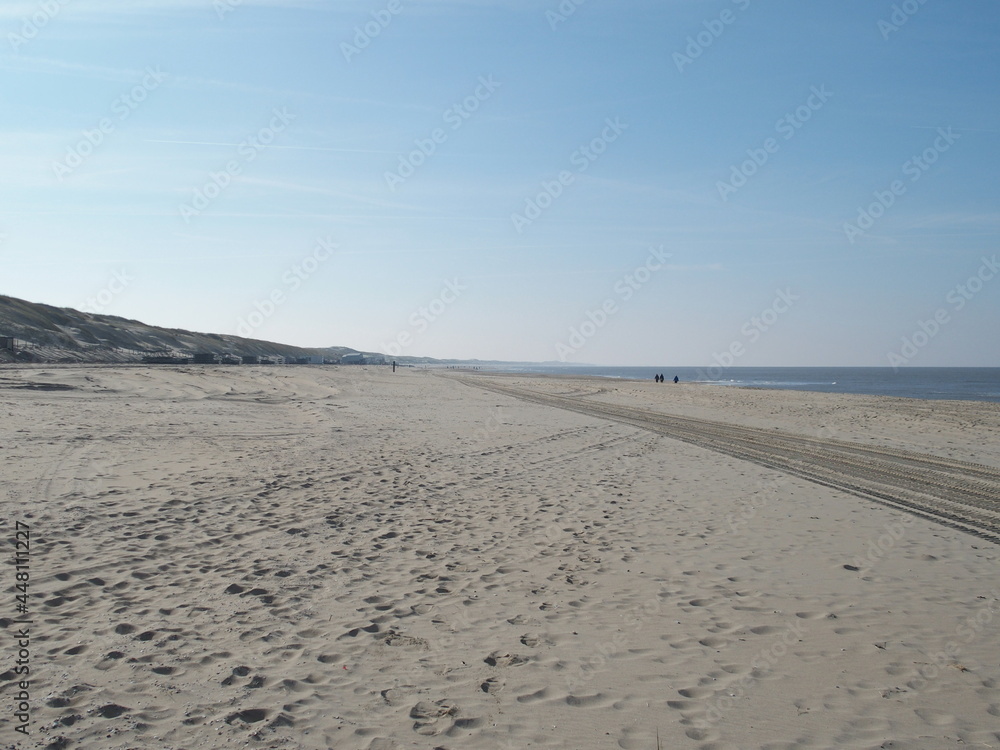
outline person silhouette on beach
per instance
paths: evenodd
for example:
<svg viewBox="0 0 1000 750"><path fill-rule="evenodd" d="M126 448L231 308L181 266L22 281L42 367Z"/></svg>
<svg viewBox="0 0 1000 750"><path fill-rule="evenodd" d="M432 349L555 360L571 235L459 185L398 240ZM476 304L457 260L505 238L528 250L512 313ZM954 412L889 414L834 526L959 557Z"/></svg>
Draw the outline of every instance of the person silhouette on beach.
<svg viewBox="0 0 1000 750"><path fill-rule="evenodd" d="M675 375L673 381L676 385L679 381L679 377Z"/></svg>

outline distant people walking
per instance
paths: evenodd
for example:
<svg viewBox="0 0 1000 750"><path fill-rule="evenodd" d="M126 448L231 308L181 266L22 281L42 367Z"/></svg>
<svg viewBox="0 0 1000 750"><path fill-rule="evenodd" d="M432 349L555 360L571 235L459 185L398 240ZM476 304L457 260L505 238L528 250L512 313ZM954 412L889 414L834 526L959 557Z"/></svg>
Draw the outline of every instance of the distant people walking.
<svg viewBox="0 0 1000 750"><path fill-rule="evenodd" d="M660 376L661 375L657 374L655 375L654 376L654 381L658 383L660 382Z"/></svg>
<svg viewBox="0 0 1000 750"><path fill-rule="evenodd" d="M679 380L678 376L675 375L673 381L675 384L679 382Z"/></svg>

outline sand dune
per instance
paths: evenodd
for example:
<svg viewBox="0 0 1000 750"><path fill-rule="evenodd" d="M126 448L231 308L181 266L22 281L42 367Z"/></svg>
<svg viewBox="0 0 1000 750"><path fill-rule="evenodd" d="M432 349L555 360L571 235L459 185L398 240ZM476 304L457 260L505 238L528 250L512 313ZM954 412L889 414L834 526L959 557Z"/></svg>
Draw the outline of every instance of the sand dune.
<svg viewBox="0 0 1000 750"><path fill-rule="evenodd" d="M6 537L16 519L32 527L32 744L56 748L656 748L748 748L911 748L988 747L1000 744L1000 591L997 546L975 536L797 476L619 421L540 404L425 372L324 368L80 368L4 370L0 381ZM491 381L615 406L848 441L996 467L997 410L941 402L923 414L911 402L700 388L532 379ZM8 709L16 689L9 672L0 675L0 692ZM3 743L17 741L10 709L0 721Z"/></svg>

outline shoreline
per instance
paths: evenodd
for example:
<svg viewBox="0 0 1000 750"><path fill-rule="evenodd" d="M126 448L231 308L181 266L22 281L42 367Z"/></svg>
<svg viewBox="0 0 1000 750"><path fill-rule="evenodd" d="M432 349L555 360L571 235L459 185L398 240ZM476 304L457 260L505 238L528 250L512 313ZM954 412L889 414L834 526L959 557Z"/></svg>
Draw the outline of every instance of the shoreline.
<svg viewBox="0 0 1000 750"><path fill-rule="evenodd" d="M806 385L835 385L823 382L812 384L791 383L770 385L741 382L735 379L725 380L698 380L685 377L677 385L753 389L769 391L819 393L843 395L854 395L927 401L964 401L988 404L1000 404L1000 395L994 393L951 397L944 391L931 395L894 394L875 392L868 390L837 390L810 388ZM350 365L328 364L276 364L272 365L175 363L154 365L138 362L62 362L44 363L0 362L0 372L5 370L85 367L106 368L152 368L215 367L226 369L233 367L331 367L359 367L365 369L391 368L391 362L386 364ZM464 372L501 377L589 378L625 382L647 382L651 377L631 377L624 375L564 372L550 372L484 369L480 366L401 364L399 370L438 372ZM797 367L749 367L734 369L763 372L814 370L823 371L839 370L848 372L867 371L891 371L888 367L801 368ZM1000 390L1000 367L912 367L899 372L939 371L944 372L969 371L983 371L995 373L999 379L995 386ZM666 372L669 368L638 367L600 368L580 365L580 369L662 369ZM698 368L682 367L671 369L671 373L680 373ZM675 384L666 382L664 388ZM893 378L899 374L893 371Z"/></svg>
<svg viewBox="0 0 1000 750"><path fill-rule="evenodd" d="M682 380L676 384L667 382L659 385L664 388L673 387L687 387L736 389L769 392L786 392L809 393L850 397L856 396L879 399L930 402L976 403L981 404L998 405L1000 401L966 398L958 399L884 395L852 392L810 390L805 388L776 386L772 387L754 385L736 384L731 385L716 381L706 381ZM527 373L453 369L448 371L492 377L529 378L541 378L561 380L593 380L597 382L649 383L649 378L630 378L618 376L585 374L575 375L537 372ZM946 370L954 368L937 368Z"/></svg>
<svg viewBox="0 0 1000 750"><path fill-rule="evenodd" d="M689 371L696 368L666 368L644 368L651 373L654 369L672 373L664 387L670 386L673 374L684 375L678 384L735 388L752 388L771 391L795 391L849 395L864 395L914 399L926 401L974 401L982 403L1000 403L1000 368L975 368L953 367L931 368L908 368L913 371L934 370L949 372L974 370L994 372L997 377L996 392L951 397L945 392L918 395L902 393L894 394L875 392L870 389L832 390L828 387L817 388L808 386L825 386L838 384L822 382L802 384L792 381L788 383L768 385L742 381L744 379L716 380L691 379ZM648 374L643 377L630 377L623 375L563 372L478 370L470 367L467 371L488 375L531 376L564 378L594 378L618 381L643 382L651 380L652 376ZM829 372L834 369L849 372L890 370L892 368L799 368L793 367L779 368L761 367L757 368L735 368L739 370L763 372L815 370ZM641 369L640 368L587 368L585 369Z"/></svg>

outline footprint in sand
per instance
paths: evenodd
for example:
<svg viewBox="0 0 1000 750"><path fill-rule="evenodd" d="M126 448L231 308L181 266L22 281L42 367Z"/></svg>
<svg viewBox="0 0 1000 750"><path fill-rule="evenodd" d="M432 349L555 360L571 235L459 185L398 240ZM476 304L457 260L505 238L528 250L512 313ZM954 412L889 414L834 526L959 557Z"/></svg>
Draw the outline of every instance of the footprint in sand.
<svg viewBox="0 0 1000 750"><path fill-rule="evenodd" d="M796 612L795 615L798 618L807 620L820 619L827 616L827 614L822 612L810 611L804 611L800 612Z"/></svg>
<svg viewBox="0 0 1000 750"><path fill-rule="evenodd" d="M759 626L750 628L750 632L756 635L768 635L778 633L783 631L781 627L765 625L766 626Z"/></svg>
<svg viewBox="0 0 1000 750"><path fill-rule="evenodd" d="M413 728L418 734L430 736L438 735L447 729L446 724L450 725L452 721L447 721L448 717L456 717L458 713L458 707L454 702L444 699L433 703L424 701L417 703L410 711L410 718L415 720Z"/></svg>
<svg viewBox="0 0 1000 750"><path fill-rule="evenodd" d="M508 623L514 625L521 625L526 624L537 625L538 621L534 619L529 618L522 614L516 616L507 620Z"/></svg>
<svg viewBox="0 0 1000 750"><path fill-rule="evenodd" d="M953 715L947 713L936 709L916 709L914 712L926 723L932 726L944 726L954 723L955 719Z"/></svg>
<svg viewBox="0 0 1000 750"><path fill-rule="evenodd" d="M257 723L266 719L268 715L268 711L264 709L247 709L231 714L225 719L226 723L231 724L238 721L248 724Z"/></svg>
<svg viewBox="0 0 1000 750"><path fill-rule="evenodd" d="M608 704L608 698L603 694L597 693L593 695L578 696L574 695L568 695L564 698L564 702L568 705L573 707L584 708L594 707Z"/></svg>
<svg viewBox="0 0 1000 750"><path fill-rule="evenodd" d="M862 717L851 722L850 726L862 734L883 735L888 735L891 730L891 724L887 719L880 717Z"/></svg>
<svg viewBox="0 0 1000 750"><path fill-rule="evenodd" d="M711 697L715 694L715 691L707 688L693 687L678 690L677 692L683 697L695 700L700 700Z"/></svg>
<svg viewBox="0 0 1000 750"><path fill-rule="evenodd" d="M691 739L700 742L713 742L717 740L721 737L721 733L717 730L713 728L690 728L685 731L685 735Z"/></svg>
<svg viewBox="0 0 1000 750"><path fill-rule="evenodd" d="M111 703L113 704L107 704L96 709L96 713L102 717L108 719L117 718L131 709L127 707Z"/></svg>
<svg viewBox="0 0 1000 750"><path fill-rule="evenodd" d="M532 703L544 700L549 697L551 691L547 686L535 692L518 696L515 700L519 703Z"/></svg>
<svg viewBox="0 0 1000 750"><path fill-rule="evenodd" d="M622 730L622 738L618 740L617 745L624 750L647 750L650 748L655 748L657 743L657 738L654 733L644 730L638 730L630 728L626 728Z"/></svg>
<svg viewBox="0 0 1000 750"><path fill-rule="evenodd" d="M727 645L730 642L725 638L714 636L709 636L698 641L700 644L709 648L719 649Z"/></svg>
<svg viewBox="0 0 1000 750"><path fill-rule="evenodd" d="M530 657L523 656L500 651L494 651L484 659L485 663L491 666L498 667L511 667L524 665L530 661Z"/></svg>
<svg viewBox="0 0 1000 750"><path fill-rule="evenodd" d="M725 673L740 675L750 672L750 668L744 665L727 664L719 666Z"/></svg>
<svg viewBox="0 0 1000 750"><path fill-rule="evenodd" d="M428 641L422 638L406 635L395 630L391 629L383 634L376 636L376 640L380 641L384 646L404 648L407 647L425 650L429 648Z"/></svg>
<svg viewBox="0 0 1000 750"><path fill-rule="evenodd" d="M504 683L497 678L489 678L480 684L480 688L483 692L492 695L496 695L503 689Z"/></svg>
<svg viewBox="0 0 1000 750"><path fill-rule="evenodd" d="M101 661L96 664L95 668L100 671L105 671L109 670L117 664L120 660L126 656L125 652L117 651L111 651L104 656Z"/></svg>

